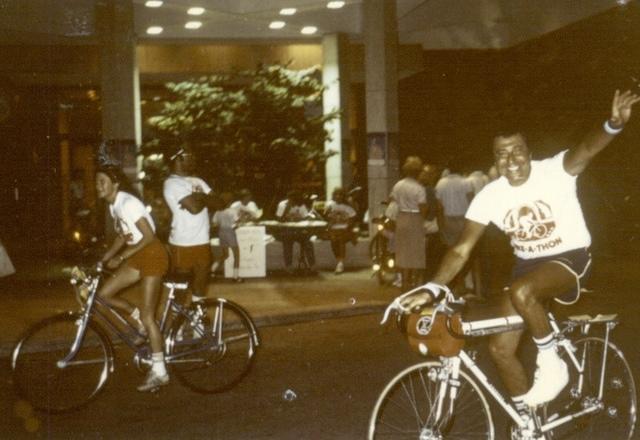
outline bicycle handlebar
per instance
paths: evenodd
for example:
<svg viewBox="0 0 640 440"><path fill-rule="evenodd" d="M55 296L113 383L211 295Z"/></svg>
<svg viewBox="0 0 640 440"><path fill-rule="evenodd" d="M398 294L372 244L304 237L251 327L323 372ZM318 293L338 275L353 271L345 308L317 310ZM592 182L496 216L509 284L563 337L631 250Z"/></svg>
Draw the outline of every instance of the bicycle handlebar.
<svg viewBox="0 0 640 440"><path fill-rule="evenodd" d="M461 305L465 303L464 298L456 299L452 292L446 285L442 285L431 282L426 283L426 284L419 286L400 295L393 300L386 309L380 324L385 324L392 311L401 314L407 314L418 311L423 307L431 303L436 300L441 300L439 305L444 311L448 304L457 304ZM428 301L419 306L418 310L413 310L407 307L403 302L407 298L418 293L422 293L425 292L431 296L431 301Z"/></svg>

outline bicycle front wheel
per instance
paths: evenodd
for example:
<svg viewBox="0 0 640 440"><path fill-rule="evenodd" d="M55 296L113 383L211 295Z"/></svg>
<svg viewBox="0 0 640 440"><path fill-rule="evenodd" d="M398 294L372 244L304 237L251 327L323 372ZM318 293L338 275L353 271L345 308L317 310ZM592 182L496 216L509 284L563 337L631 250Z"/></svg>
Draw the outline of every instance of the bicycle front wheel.
<svg viewBox="0 0 640 440"><path fill-rule="evenodd" d="M168 363L182 384L194 391L202 393L216 393L228 390L237 384L248 372L251 368L259 341L255 326L246 312L239 305L224 299L207 299L192 305L187 315L181 315L171 328L168 351Z"/></svg>
<svg viewBox="0 0 640 440"><path fill-rule="evenodd" d="M598 439L632 439L636 420L636 388L629 366L622 352L612 343L606 344L602 338L588 337L574 343L576 348L575 355L578 361L584 368L582 375L574 367L568 354L564 352L564 359L569 366L570 376L569 384L557 398L548 405L548 413L556 418L590 408L596 408L595 412L579 417L567 425L562 425L554 431L553 439L583 439L587 438ZM599 398L603 360L605 346L607 346L607 352L604 379L602 383L602 399Z"/></svg>
<svg viewBox="0 0 640 440"><path fill-rule="evenodd" d="M368 440L384 439L493 439L495 432L490 409L485 397L475 381L464 371L460 371L457 392L452 400L452 383L441 362L429 361L412 366L401 372L390 381L378 398L370 419L368 433Z"/></svg>
<svg viewBox="0 0 640 440"><path fill-rule="evenodd" d="M15 347L12 354L12 368L14 385L19 395L31 403L34 408L54 413L75 409L87 403L99 393L105 386L113 364L113 356L110 343L100 328L90 322L75 356L68 358L72 347L80 328L80 316L75 314L63 314L44 320L31 327ZM67 357L66 366L61 361Z"/></svg>

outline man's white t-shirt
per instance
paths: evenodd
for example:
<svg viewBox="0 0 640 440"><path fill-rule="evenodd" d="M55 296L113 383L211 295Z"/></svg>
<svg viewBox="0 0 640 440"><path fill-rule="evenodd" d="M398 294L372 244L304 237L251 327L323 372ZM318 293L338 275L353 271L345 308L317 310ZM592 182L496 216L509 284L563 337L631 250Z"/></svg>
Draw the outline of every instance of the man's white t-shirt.
<svg viewBox="0 0 640 440"><path fill-rule="evenodd" d="M197 177L185 177L172 174L165 180L163 189L164 197L172 213L172 218L171 231L168 243L179 246L195 246L209 243L210 235L210 222L208 209L206 207L197 214L192 214L187 210L182 208L179 203L183 199L193 193L200 192L207 194L211 193L211 188L201 179Z"/></svg>
<svg viewBox="0 0 640 440"><path fill-rule="evenodd" d="M481 190L472 201L465 218L485 225L492 222L509 236L516 256L523 259L529 259L555 255L572 250L590 246L591 240L577 195L576 184L577 177L567 173L562 165L566 150L551 158L531 163L531 172L527 181L519 186L511 186L504 176L490 183Z"/></svg>
<svg viewBox="0 0 640 440"><path fill-rule="evenodd" d="M435 190L436 196L441 202L445 216L462 217L469 207L469 201L468 194L474 193L474 187L467 179L460 175L455 173L451 173L446 176L441 178L436 185Z"/></svg>
<svg viewBox="0 0 640 440"><path fill-rule="evenodd" d="M142 233L136 225L137 221L144 217L150 225L154 233L156 229L155 225L149 213L143 203L136 197L124 191L119 191L116 195L114 203L109 205L110 213L114 220L115 224L115 231L124 237L127 245L136 245L143 237Z"/></svg>

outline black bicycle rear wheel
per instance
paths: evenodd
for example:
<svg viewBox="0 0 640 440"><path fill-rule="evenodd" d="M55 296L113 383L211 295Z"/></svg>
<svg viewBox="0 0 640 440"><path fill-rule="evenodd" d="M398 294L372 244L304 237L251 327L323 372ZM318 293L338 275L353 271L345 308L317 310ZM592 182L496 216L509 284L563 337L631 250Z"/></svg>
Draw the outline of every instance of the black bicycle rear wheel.
<svg viewBox="0 0 640 440"><path fill-rule="evenodd" d="M224 299L207 299L191 305L187 316L181 315L171 328L167 359L172 371L183 385L194 391L201 393L218 393L231 389L248 373L253 363L259 341L255 326L246 312L239 305Z"/></svg>

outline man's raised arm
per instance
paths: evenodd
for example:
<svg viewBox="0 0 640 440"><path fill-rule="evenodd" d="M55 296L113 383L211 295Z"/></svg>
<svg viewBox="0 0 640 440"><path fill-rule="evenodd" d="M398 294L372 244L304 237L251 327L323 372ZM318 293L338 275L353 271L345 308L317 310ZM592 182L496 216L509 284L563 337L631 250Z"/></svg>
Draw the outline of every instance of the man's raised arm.
<svg viewBox="0 0 640 440"><path fill-rule="evenodd" d="M574 176L580 174L587 166L593 158L609 144L616 134L621 131L631 115L631 110L633 105L640 101L640 96L628 90L622 93L616 90L613 100L610 118L604 123L603 127L590 132L579 144L569 150L565 156L564 161L564 168L566 172Z"/></svg>

